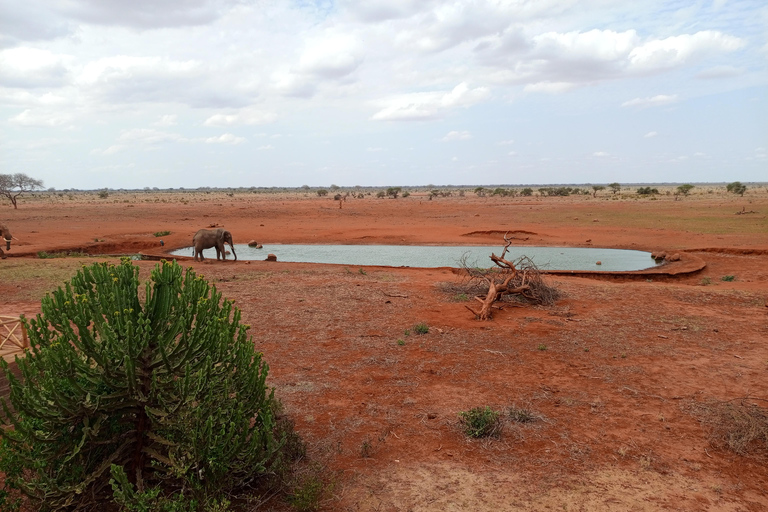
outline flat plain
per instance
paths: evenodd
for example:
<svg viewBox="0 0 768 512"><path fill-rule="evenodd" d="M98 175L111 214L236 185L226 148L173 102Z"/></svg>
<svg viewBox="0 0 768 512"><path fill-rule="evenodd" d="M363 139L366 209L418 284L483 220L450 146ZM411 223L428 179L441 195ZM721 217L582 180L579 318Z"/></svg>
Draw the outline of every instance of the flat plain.
<svg viewBox="0 0 768 512"><path fill-rule="evenodd" d="M161 257L172 249L189 246L195 230L212 226L230 229L237 244L255 240L264 244L280 243L500 245L504 233L514 233L516 245L599 247L675 252L707 265L653 274L546 276L563 295L554 306L507 305L487 321L476 321L461 293L462 276L452 268L421 269L256 261L179 260L208 279L241 309L253 340L270 366L270 382L332 489L323 504L325 510L373 511L512 510L768 510L768 448L755 442L739 454L717 440L724 405L768 408L768 188L753 188L742 197L699 187L687 198L664 193L648 198L627 192L565 197L476 197L473 193L434 198L416 193L401 199L353 198L339 202L310 193L136 192L42 194L20 200L18 210L3 206L0 216L18 240L0 263L0 315L37 314L41 296L62 284L84 263L115 261L120 253ZM458 413L487 405L503 414L503 429L497 438L469 439L461 432ZM519 422L509 411L528 411L533 421ZM145 277L156 262L136 261ZM427 324L430 332L417 335L414 325Z"/></svg>

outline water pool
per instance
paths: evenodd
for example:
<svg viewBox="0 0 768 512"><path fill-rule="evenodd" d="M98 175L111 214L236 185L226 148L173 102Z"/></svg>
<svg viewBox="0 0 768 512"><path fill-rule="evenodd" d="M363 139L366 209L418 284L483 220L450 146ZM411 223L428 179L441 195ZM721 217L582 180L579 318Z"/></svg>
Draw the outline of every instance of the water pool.
<svg viewBox="0 0 768 512"><path fill-rule="evenodd" d="M462 258L466 255L468 265L486 268L493 265L489 257L493 253L500 255L502 250L501 246L413 246L391 245L322 245L264 244L262 249L251 248L244 244L235 244L235 250L239 260L264 260L269 253L275 254L278 261L374 266L400 266L430 268L439 267L460 267ZM607 271L631 271L647 269L657 265L648 252L629 250L597 248L579 248L523 246L525 247L510 247L505 258L511 261L521 256L529 256L542 270ZM170 253L181 256L193 256L193 248L187 247ZM215 258L215 249L207 249L204 253L205 258Z"/></svg>

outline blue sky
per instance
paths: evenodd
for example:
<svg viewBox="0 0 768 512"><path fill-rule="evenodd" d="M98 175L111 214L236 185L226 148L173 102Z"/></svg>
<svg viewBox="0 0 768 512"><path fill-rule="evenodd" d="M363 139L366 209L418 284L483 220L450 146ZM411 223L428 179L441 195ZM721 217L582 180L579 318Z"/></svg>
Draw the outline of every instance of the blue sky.
<svg viewBox="0 0 768 512"><path fill-rule="evenodd" d="M233 187L318 186L452 185L768 181L768 5L762 0L655 1L597 0L369 0L363 1L157 0L0 0L0 173L23 172L55 188Z"/></svg>

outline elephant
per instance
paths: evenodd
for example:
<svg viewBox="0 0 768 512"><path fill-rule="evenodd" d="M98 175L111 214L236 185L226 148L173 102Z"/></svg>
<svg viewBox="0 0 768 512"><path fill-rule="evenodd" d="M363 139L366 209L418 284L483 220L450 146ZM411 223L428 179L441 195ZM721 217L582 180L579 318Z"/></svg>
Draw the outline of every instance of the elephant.
<svg viewBox="0 0 768 512"><path fill-rule="evenodd" d="M193 237L194 258L195 262L204 260L203 254L203 250L213 247L216 247L217 260L221 259L226 260L225 243L229 243L235 261L237 261L236 253L234 248L232 234L228 231L220 228L215 230L199 229Z"/></svg>
<svg viewBox="0 0 768 512"><path fill-rule="evenodd" d="M11 234L7 226L3 224L0 224L0 236L5 242L6 250L11 250L11 240L16 238L11 235ZM6 259L7 257L5 253L0 246L0 259Z"/></svg>

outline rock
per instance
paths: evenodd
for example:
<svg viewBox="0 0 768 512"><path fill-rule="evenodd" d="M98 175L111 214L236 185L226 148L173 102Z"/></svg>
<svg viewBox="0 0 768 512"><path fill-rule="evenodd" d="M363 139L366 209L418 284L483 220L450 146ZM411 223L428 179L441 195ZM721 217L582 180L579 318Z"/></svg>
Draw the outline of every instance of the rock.
<svg viewBox="0 0 768 512"><path fill-rule="evenodd" d="M602 264L601 261L597 261L596 264L597 265L601 265Z"/></svg>
<svg viewBox="0 0 768 512"><path fill-rule="evenodd" d="M676 253L672 255L667 257L666 259L671 262L680 261L681 258L679 253Z"/></svg>
<svg viewBox="0 0 768 512"><path fill-rule="evenodd" d="M664 260L667 256L667 253L664 251L662 251L655 254L654 259L658 261L660 260Z"/></svg>
<svg viewBox="0 0 768 512"><path fill-rule="evenodd" d="M275 254L269 253L265 261L277 261L277 257Z"/></svg>
<svg viewBox="0 0 768 512"><path fill-rule="evenodd" d="M261 244L254 240L252 240L248 242L248 246L254 248L262 248L262 244Z"/></svg>

